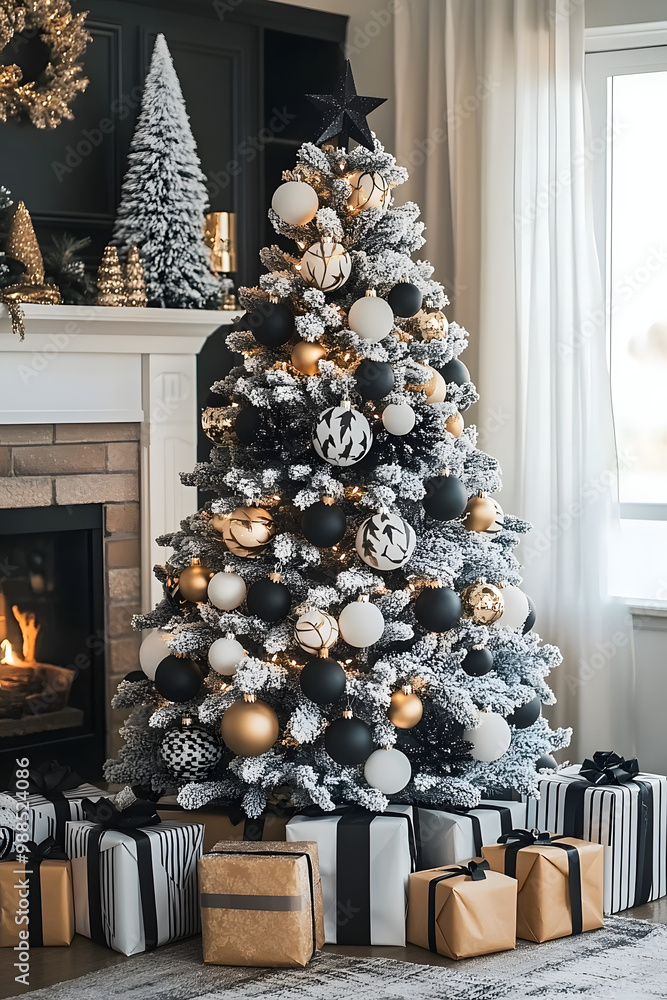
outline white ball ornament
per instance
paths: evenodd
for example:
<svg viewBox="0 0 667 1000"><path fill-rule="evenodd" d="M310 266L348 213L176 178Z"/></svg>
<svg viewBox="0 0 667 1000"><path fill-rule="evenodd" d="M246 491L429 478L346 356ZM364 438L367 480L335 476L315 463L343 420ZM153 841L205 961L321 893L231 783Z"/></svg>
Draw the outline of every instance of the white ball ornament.
<svg viewBox="0 0 667 1000"><path fill-rule="evenodd" d="M394 325L394 314L388 302L373 292L367 292L364 297L355 301L348 312L348 324L350 329L362 339L374 343L380 342L390 333Z"/></svg>
<svg viewBox="0 0 667 1000"><path fill-rule="evenodd" d="M297 620L294 630L294 637L299 646L307 652L315 654L324 649L329 650L339 639L339 628L335 618L327 613L315 609L302 614Z"/></svg>
<svg viewBox="0 0 667 1000"><path fill-rule="evenodd" d="M358 529L355 542L357 553L366 564L380 571L391 571L402 567L408 562L414 550L416 542L416 535L410 524L397 514L382 510L366 519Z"/></svg>
<svg viewBox="0 0 667 1000"><path fill-rule="evenodd" d="M412 774L411 764L406 755L394 748L375 750L367 759L364 768L364 776L369 785L387 795L395 794L402 790L410 781Z"/></svg>
<svg viewBox="0 0 667 1000"><path fill-rule="evenodd" d="M313 435L313 445L318 455L332 465L342 467L351 466L363 459L370 449L373 442L372 430L364 414L347 404L330 407L321 413L317 420Z"/></svg>
<svg viewBox="0 0 667 1000"><path fill-rule="evenodd" d="M492 534L498 533L504 526L504 513L499 503L494 499L490 497L491 502L495 508L496 514L494 521L483 533Z"/></svg>
<svg viewBox="0 0 667 1000"><path fill-rule="evenodd" d="M229 611L235 609L241 605L246 597L246 585L242 577L227 568L224 572L216 573L211 579L208 585L208 597L212 604L220 610Z"/></svg>
<svg viewBox="0 0 667 1000"><path fill-rule="evenodd" d="M303 226L310 222L317 213L319 206L319 200L316 192L309 184L301 181L287 181L278 187L273 196L271 206L273 210L285 223L295 226Z"/></svg>
<svg viewBox="0 0 667 1000"><path fill-rule="evenodd" d="M345 642L355 647L364 648L371 646L381 638L385 625L384 618L380 609L366 598L346 605L341 611L338 621L340 633Z"/></svg>
<svg viewBox="0 0 667 1000"><path fill-rule="evenodd" d="M303 255L300 267L301 275L307 284L324 292L331 292L340 288L348 280L351 270L351 259L349 254L341 244L330 241L320 240L309 247Z"/></svg>
<svg viewBox="0 0 667 1000"><path fill-rule="evenodd" d="M397 436L401 436L407 434L414 428L416 416L412 407L406 402L399 403L391 403L386 406L382 414L382 421L387 431L391 434Z"/></svg>
<svg viewBox="0 0 667 1000"><path fill-rule="evenodd" d="M492 624L494 628L508 628L514 630L522 628L530 612L530 608L527 597L520 588L512 585L504 585L501 589L503 600L503 611L499 619Z"/></svg>
<svg viewBox="0 0 667 1000"><path fill-rule="evenodd" d="M235 639L228 637L224 637L214 641L208 651L208 658L211 668L221 675L230 676L235 673L240 663L245 658L245 652L242 645Z"/></svg>
<svg viewBox="0 0 667 1000"><path fill-rule="evenodd" d="M168 643L173 637L171 633L163 631L158 629L150 632L149 634L142 642L139 649L139 662L142 670L151 681L154 681L157 668L161 661L170 654Z"/></svg>
<svg viewBox="0 0 667 1000"><path fill-rule="evenodd" d="M352 192L347 202L348 207L354 210L373 208L380 208L385 212L389 206L391 198L391 190L388 182L380 173L358 170L353 172L346 178L352 189Z"/></svg>
<svg viewBox="0 0 667 1000"><path fill-rule="evenodd" d="M510 747L511 739L511 730L505 719L500 715L494 712L479 712L479 723L477 727L465 730L463 739L473 744L471 755L474 759L483 762L492 762L503 756Z"/></svg>

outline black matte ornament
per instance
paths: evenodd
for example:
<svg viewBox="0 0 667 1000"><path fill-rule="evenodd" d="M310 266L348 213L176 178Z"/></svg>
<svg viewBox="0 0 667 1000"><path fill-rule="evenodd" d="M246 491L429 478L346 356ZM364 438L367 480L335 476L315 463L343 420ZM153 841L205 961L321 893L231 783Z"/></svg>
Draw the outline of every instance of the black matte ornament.
<svg viewBox="0 0 667 1000"><path fill-rule="evenodd" d="M524 729L529 727L534 724L539 717L541 712L541 703L540 698L536 697L527 703L515 709L513 713L507 717L507 722L519 729Z"/></svg>
<svg viewBox="0 0 667 1000"><path fill-rule="evenodd" d="M558 770L558 763L552 755L548 754L544 754L536 761L535 766L536 770L546 769L553 770Z"/></svg>
<svg viewBox="0 0 667 1000"><path fill-rule="evenodd" d="M370 728L366 723L355 717L349 718L341 717L332 721L325 730L324 741L326 751L333 760L344 766L349 766L363 763L373 751L374 747Z"/></svg>
<svg viewBox="0 0 667 1000"><path fill-rule="evenodd" d="M463 670L470 676L483 676L493 669L493 656L489 649L485 647L480 649L474 649L469 650L461 665Z"/></svg>
<svg viewBox="0 0 667 1000"><path fill-rule="evenodd" d="M529 614L523 626L522 631L524 635L534 627L536 619L536 610L533 600L527 595L525 595L527 599L529 607Z"/></svg>
<svg viewBox="0 0 667 1000"><path fill-rule="evenodd" d="M346 675L342 666L336 661L327 657L309 659L303 668L300 677L300 686L306 697L317 704L327 704L337 700L344 694L346 685Z"/></svg>
<svg viewBox="0 0 667 1000"><path fill-rule="evenodd" d="M443 632L452 628L459 622L461 615L461 601L459 595L449 587L425 587L415 602L414 608L417 621L426 629L433 632Z"/></svg>
<svg viewBox="0 0 667 1000"><path fill-rule="evenodd" d="M386 101L386 98L376 98L357 95L355 84L349 60L347 60L337 83L334 94L318 95L306 95L307 99L313 103L320 112L322 120L320 125L322 132L316 140L317 145L337 136L341 146L346 146L350 136L372 152L374 148L373 138L366 120L367 115Z"/></svg>
<svg viewBox="0 0 667 1000"><path fill-rule="evenodd" d="M469 371L464 363L456 357L445 364L440 371L446 383L454 383L460 386L471 381Z"/></svg>
<svg viewBox="0 0 667 1000"><path fill-rule="evenodd" d="M387 300L395 315L404 318L408 318L414 316L422 307L423 298L421 290L415 285L409 282L401 282L393 287L387 295Z"/></svg>
<svg viewBox="0 0 667 1000"><path fill-rule="evenodd" d="M248 590L246 599L248 611L268 623L273 623L285 617L290 609L292 600L289 589L283 582L274 581L267 577L254 582Z"/></svg>
<svg viewBox="0 0 667 1000"><path fill-rule="evenodd" d="M265 347L274 349L288 342L294 333L294 316L291 310L282 303L265 302L247 316L247 325L258 343Z"/></svg>
<svg viewBox="0 0 667 1000"><path fill-rule="evenodd" d="M168 654L161 662L156 669L154 682L157 690L166 699L173 702L186 702L196 697L202 686L202 673L199 667L191 659Z"/></svg>
<svg viewBox="0 0 667 1000"><path fill-rule="evenodd" d="M357 392L365 400L381 400L394 389L394 373L391 365L385 362L364 359L357 367L354 374Z"/></svg>
<svg viewBox="0 0 667 1000"><path fill-rule="evenodd" d="M468 493L458 477L451 475L439 475L431 478L425 482L426 494L422 501L426 513L432 518L443 521L451 520L463 514L468 501Z"/></svg>
<svg viewBox="0 0 667 1000"><path fill-rule="evenodd" d="M302 521L302 531L305 537L311 544L324 548L333 546L342 540L346 530L346 519L343 510L336 504L328 504L321 499L304 510Z"/></svg>
<svg viewBox="0 0 667 1000"><path fill-rule="evenodd" d="M235 419L234 430L239 441L246 446L255 443L259 431L262 425L262 420L260 410L252 405L245 405L238 413Z"/></svg>
<svg viewBox="0 0 667 1000"><path fill-rule="evenodd" d="M135 670L128 673L123 679L127 681L134 682L146 681L147 677L143 670Z"/></svg>

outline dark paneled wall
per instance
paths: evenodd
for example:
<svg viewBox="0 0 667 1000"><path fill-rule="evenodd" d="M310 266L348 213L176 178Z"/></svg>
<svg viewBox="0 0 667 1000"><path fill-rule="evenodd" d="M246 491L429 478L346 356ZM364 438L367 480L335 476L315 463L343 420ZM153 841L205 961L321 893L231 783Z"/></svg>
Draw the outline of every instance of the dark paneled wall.
<svg viewBox="0 0 667 1000"><path fill-rule="evenodd" d="M90 87L73 102L74 120L45 132L25 122L0 123L0 181L26 202L36 224L39 240L46 243L52 233L64 231L93 237L90 259L96 262L110 236L131 136L140 104L142 85L157 32L165 34L181 84L203 168L207 175L212 209L238 212L240 284L255 281L258 271L257 251L265 242L266 203L284 168L292 165L299 142L314 138L311 110L302 93L330 89L340 65L346 18L260 0L144 0L138 3L121 0L74 0L74 9L89 8L88 27L93 39L84 57ZM40 60L32 41L16 54L6 50L2 62Z"/></svg>

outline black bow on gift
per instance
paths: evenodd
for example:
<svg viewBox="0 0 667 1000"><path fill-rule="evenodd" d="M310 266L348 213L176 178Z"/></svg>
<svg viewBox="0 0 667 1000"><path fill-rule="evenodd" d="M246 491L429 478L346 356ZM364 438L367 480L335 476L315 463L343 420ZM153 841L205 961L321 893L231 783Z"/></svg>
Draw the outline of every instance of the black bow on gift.
<svg viewBox="0 0 667 1000"><path fill-rule="evenodd" d="M14 851L2 860L25 862L32 866L37 862L41 863L44 860L67 860L68 856L65 852L58 844L54 837L51 836L46 838L38 844L34 841L28 841L24 844L26 849L20 852Z"/></svg>
<svg viewBox="0 0 667 1000"><path fill-rule="evenodd" d="M29 769L28 790L30 794L40 794L49 799L64 792L78 787L82 782L80 777L67 765L63 765L56 761L46 761L37 767Z"/></svg>
<svg viewBox="0 0 667 1000"><path fill-rule="evenodd" d="M474 881L486 880L486 871L489 870L489 862L485 860L478 862L472 860L467 865L453 866L447 866L446 870L449 874L443 875L443 878L450 878L461 874L469 877Z"/></svg>
<svg viewBox="0 0 667 1000"><path fill-rule="evenodd" d="M141 800L137 800L123 810L119 810L111 798L102 798L94 802L86 797L81 803L86 819L93 823L106 829L127 830L134 830L141 827L159 824L161 821L156 812L154 803Z"/></svg>
<svg viewBox="0 0 667 1000"><path fill-rule="evenodd" d="M548 845L562 838L557 836L553 836L547 832L540 832L536 827L531 830L517 829L500 836L497 842L506 844L511 841L518 842L520 848L535 845Z"/></svg>
<svg viewBox="0 0 667 1000"><path fill-rule="evenodd" d="M593 759L585 759L579 773L580 777L595 785L618 785L630 782L639 774L639 766L636 757L628 760L612 751L598 751L593 754Z"/></svg>

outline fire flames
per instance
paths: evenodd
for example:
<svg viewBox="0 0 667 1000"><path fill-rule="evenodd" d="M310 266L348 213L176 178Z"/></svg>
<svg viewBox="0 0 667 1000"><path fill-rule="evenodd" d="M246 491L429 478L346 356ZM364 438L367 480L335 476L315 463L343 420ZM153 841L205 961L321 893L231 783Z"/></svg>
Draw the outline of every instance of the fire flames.
<svg viewBox="0 0 667 1000"><path fill-rule="evenodd" d="M22 665L22 661L17 658L15 654L11 643L8 639L4 639L0 644L0 650L3 655L0 660L0 664L11 665L15 666Z"/></svg>

